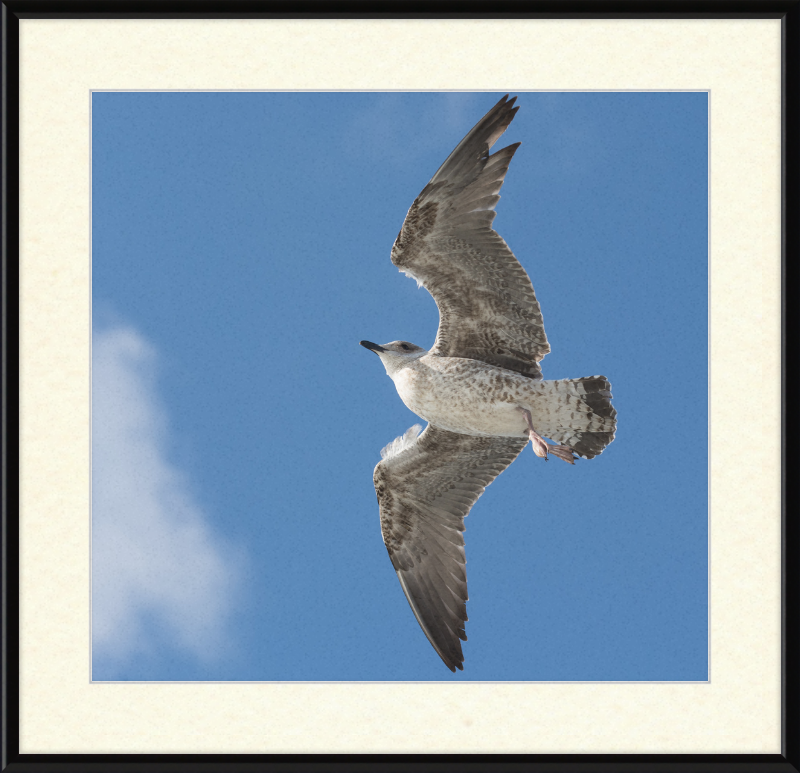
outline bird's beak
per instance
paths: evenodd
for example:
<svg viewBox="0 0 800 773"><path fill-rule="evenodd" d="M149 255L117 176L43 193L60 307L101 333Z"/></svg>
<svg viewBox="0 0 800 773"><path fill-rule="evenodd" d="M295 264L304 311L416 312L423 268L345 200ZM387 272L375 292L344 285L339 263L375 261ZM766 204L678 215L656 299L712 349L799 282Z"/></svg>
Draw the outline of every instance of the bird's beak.
<svg viewBox="0 0 800 773"><path fill-rule="evenodd" d="M379 345L371 342L362 340L359 344L379 355L382 352L386 350Z"/></svg>

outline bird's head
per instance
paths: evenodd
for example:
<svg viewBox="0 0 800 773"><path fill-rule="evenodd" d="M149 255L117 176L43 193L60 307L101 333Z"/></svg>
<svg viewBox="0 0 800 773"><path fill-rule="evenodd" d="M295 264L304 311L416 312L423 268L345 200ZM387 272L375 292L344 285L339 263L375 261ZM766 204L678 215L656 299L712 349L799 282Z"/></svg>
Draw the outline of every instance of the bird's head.
<svg viewBox="0 0 800 773"><path fill-rule="evenodd" d="M395 341L383 345L379 345L368 341L360 341L361 345L377 354L383 363L388 375L392 376L399 370L428 353L425 349L407 341Z"/></svg>

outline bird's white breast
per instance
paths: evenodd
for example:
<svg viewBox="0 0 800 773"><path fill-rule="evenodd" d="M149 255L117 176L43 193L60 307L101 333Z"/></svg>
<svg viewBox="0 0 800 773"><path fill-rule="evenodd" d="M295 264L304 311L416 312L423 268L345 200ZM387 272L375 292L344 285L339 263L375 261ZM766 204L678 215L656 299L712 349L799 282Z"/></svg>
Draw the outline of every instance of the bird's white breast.
<svg viewBox="0 0 800 773"><path fill-rule="evenodd" d="M525 436L526 424L520 408L528 406L535 397L537 382L512 372L474 360L426 355L396 372L392 376L399 395L408 408L425 420L437 426L451 431L474 435Z"/></svg>

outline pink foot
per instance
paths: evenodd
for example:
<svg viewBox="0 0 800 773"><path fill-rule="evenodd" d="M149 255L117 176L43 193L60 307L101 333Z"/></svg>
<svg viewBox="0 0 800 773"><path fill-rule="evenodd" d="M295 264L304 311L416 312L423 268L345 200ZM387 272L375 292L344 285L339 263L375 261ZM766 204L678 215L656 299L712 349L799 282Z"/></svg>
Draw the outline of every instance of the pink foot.
<svg viewBox="0 0 800 773"><path fill-rule="evenodd" d="M530 412L526 409L522 409L528 428L528 433L534 453L539 457L548 460L548 454L552 454L566 462L574 464L574 455L572 450L566 446L547 443L534 429Z"/></svg>
<svg viewBox="0 0 800 773"><path fill-rule="evenodd" d="M550 453L566 462L574 465L575 456L573 452L569 447L562 445L557 445L547 444L549 452Z"/></svg>

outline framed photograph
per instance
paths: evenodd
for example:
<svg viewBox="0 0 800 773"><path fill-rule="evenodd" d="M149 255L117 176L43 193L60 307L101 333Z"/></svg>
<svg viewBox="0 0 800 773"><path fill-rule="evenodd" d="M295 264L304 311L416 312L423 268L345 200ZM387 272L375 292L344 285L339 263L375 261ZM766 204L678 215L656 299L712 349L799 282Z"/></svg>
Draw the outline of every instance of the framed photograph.
<svg viewBox="0 0 800 773"><path fill-rule="evenodd" d="M327 769L370 762L370 769L504 770L795 770L791 532L782 507L782 265L796 247L796 227L786 215L796 197L797 2L720 7L688 3L677 13L639 3L591 12L570 2L513 16L318 15L269 9L149 13L4 6L6 196L4 200L7 329L6 584L5 765L10 770L66 770L69 765Z"/></svg>

